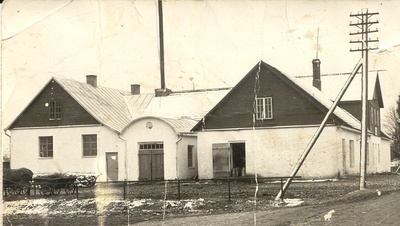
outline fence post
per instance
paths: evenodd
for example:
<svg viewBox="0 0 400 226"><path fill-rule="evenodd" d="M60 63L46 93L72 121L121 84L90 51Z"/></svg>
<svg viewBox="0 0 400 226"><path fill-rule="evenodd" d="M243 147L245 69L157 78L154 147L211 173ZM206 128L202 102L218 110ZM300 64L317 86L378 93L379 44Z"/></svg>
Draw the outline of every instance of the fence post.
<svg viewBox="0 0 400 226"><path fill-rule="evenodd" d="M282 194L281 198L282 202L284 199L283 186L283 179L281 176L281 190Z"/></svg>
<svg viewBox="0 0 400 226"><path fill-rule="evenodd" d="M78 190L79 186L77 183L75 183L76 187L76 199L78 200L79 199L78 195L79 191L78 193L79 188Z"/></svg>
<svg viewBox="0 0 400 226"><path fill-rule="evenodd" d="M127 182L125 178L124 180L123 187L123 200L127 199L126 198L126 186Z"/></svg>
<svg viewBox="0 0 400 226"><path fill-rule="evenodd" d="M230 183L230 179L228 176L228 198L230 202L231 200L231 194Z"/></svg>
<svg viewBox="0 0 400 226"><path fill-rule="evenodd" d="M180 182L179 177L177 183L178 181L178 200L180 200Z"/></svg>

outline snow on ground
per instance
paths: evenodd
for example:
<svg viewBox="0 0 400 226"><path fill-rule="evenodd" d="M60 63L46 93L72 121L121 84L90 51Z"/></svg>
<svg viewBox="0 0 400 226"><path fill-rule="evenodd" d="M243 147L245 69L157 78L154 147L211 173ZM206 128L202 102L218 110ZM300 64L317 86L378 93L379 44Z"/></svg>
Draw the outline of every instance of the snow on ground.
<svg viewBox="0 0 400 226"><path fill-rule="evenodd" d="M285 202L287 207L292 207L301 205L301 204L305 202L300 199L284 199L284 204Z"/></svg>

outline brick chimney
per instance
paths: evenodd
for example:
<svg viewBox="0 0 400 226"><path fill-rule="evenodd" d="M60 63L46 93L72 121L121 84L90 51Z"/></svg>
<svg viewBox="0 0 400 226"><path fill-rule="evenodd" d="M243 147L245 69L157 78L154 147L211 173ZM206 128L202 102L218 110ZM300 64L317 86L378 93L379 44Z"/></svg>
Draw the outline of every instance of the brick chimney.
<svg viewBox="0 0 400 226"><path fill-rule="evenodd" d="M320 90L321 90L321 80L320 67L321 61L318 59L314 59L312 60L313 68L313 86Z"/></svg>
<svg viewBox="0 0 400 226"><path fill-rule="evenodd" d="M131 94L135 95L139 95L140 93L140 84L131 84Z"/></svg>
<svg viewBox="0 0 400 226"><path fill-rule="evenodd" d="M155 89L155 97L166 96L167 96L173 92L169 89L167 88L164 89Z"/></svg>
<svg viewBox="0 0 400 226"><path fill-rule="evenodd" d="M87 84L89 84L93 86L93 87L97 87L97 76L95 75L86 75L86 80Z"/></svg>

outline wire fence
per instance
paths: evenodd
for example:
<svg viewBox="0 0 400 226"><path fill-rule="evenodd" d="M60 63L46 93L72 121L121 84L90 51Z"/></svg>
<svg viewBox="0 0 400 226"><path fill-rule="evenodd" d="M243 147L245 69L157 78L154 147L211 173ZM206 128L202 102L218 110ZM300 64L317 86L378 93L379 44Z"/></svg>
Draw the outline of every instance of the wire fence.
<svg viewBox="0 0 400 226"><path fill-rule="evenodd" d="M228 200L254 197L256 183L254 178L244 177L240 178L229 178L198 180L164 180L142 181L138 180L134 181L129 181L97 182L91 186L83 187L77 183L72 184L58 181L47 182L43 184L35 182L28 187L23 187L5 188L3 192L5 196L18 196L45 197L60 196L79 199L96 198L100 198L118 200L145 199L164 199L173 200L196 199L220 199ZM270 199L281 190L284 182L288 177L266 177L262 178L258 177L258 196Z"/></svg>

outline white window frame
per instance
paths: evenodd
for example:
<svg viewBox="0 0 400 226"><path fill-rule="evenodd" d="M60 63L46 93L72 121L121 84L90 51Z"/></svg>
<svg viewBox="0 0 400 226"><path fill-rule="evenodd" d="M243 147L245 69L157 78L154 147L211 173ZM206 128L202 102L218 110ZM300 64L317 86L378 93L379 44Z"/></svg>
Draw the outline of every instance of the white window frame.
<svg viewBox="0 0 400 226"><path fill-rule="evenodd" d="M260 98L256 98L256 119L259 120L269 119L273 119L273 108L272 97L264 97Z"/></svg>

